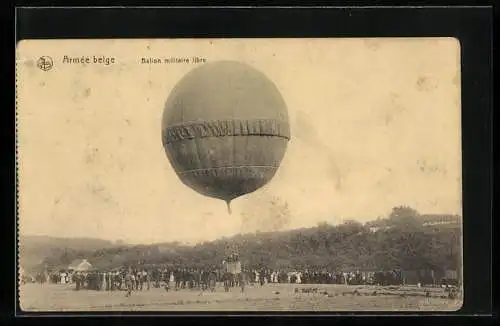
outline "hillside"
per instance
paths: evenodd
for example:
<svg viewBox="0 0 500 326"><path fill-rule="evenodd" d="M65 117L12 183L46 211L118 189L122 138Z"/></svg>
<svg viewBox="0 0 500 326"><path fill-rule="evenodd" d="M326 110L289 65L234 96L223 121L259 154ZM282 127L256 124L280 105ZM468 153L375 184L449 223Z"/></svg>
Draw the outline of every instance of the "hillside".
<svg viewBox="0 0 500 326"><path fill-rule="evenodd" d="M87 258L96 267L102 269L114 268L129 265L208 266L218 266L225 257L228 247L237 247L245 267L254 268L264 265L270 268L279 268L290 269L295 268L362 269L424 269L431 268L436 270L458 269L461 259L461 223L454 219L447 225L439 224L427 226L428 216L424 218L410 209L402 207L394 209L389 218L378 221L389 227L374 231L369 222L364 225L354 221L347 221L343 224L334 226L324 223L312 228L306 228L288 231L245 234L189 246L174 243L134 246L103 246L96 250L90 248L59 251L53 251L43 262L51 269L63 268L75 258Z"/></svg>
<svg viewBox="0 0 500 326"><path fill-rule="evenodd" d="M26 270L32 270L37 268L43 261L47 257L61 255L65 250L76 251L85 251L89 252L101 249L112 248L116 246L113 242L105 240L93 238L66 238L46 236L26 235L21 235L18 237L19 243L19 260L21 266Z"/></svg>

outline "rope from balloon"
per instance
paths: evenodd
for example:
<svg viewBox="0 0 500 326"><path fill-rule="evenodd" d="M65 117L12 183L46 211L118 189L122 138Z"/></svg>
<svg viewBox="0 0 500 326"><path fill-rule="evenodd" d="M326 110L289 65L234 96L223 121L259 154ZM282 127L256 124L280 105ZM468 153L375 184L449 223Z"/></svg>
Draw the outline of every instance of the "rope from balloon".
<svg viewBox="0 0 500 326"><path fill-rule="evenodd" d="M231 216L232 212L230 205L230 200L226 200L227 208L229 214L230 214Z"/></svg>

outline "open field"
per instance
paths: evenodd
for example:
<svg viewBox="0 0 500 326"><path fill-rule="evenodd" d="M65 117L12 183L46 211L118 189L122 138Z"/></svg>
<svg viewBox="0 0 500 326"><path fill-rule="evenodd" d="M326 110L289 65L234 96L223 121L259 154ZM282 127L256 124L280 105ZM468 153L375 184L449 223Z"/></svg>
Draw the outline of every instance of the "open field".
<svg viewBox="0 0 500 326"><path fill-rule="evenodd" d="M84 290L75 292L74 285L36 284L25 284L20 286L20 308L25 311L171 311L453 311L460 308L461 300L443 298L446 294L443 289L397 288L366 286L275 284L261 286L248 286L243 294L236 287L226 294L220 284L214 293L191 290L169 291L153 288L149 291L133 292L131 297L125 297L125 291L112 292ZM304 288L317 288L319 293L301 293ZM425 291L429 291L429 296L425 297Z"/></svg>

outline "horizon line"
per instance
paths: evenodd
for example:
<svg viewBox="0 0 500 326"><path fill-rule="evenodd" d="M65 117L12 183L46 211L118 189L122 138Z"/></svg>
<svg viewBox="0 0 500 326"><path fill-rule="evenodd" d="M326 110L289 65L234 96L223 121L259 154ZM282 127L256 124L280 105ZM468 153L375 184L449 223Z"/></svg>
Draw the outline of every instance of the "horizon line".
<svg viewBox="0 0 500 326"><path fill-rule="evenodd" d="M374 222L380 219L380 215L378 218L363 222L352 219L341 219L336 223L330 223L335 221L318 221L315 226L306 226L291 228L285 228L278 230L268 230L264 231L256 230L250 232L242 233L241 232L228 235L221 235L214 239L199 239L201 240L188 239L160 240L156 240L151 242L141 241L134 241L130 239L110 239L88 236L67 236L59 235L23 233L20 229L17 234L18 236L39 237L48 237L56 239L66 239L70 240L85 239L89 239L109 242L113 244L119 243L123 245L145 245L169 243L178 243L182 245L187 245L198 244L206 242L212 242L224 239L229 239L237 236L246 235L254 235L257 233L263 234L264 233L277 233L305 229L312 229L317 227L321 224L325 223L332 226L340 225L349 221L355 221L365 225L371 222ZM424 213L419 216L434 215L445 215L462 217L462 214L450 213ZM381 219L386 219L389 217L385 216Z"/></svg>

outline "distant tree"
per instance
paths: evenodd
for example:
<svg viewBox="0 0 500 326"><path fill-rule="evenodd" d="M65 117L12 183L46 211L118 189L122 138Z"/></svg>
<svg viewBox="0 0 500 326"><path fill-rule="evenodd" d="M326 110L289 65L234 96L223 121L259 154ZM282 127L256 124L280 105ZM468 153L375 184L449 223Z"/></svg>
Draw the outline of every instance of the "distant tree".
<svg viewBox="0 0 500 326"><path fill-rule="evenodd" d="M390 224L396 227L405 228L409 228L418 227L422 225L421 221L419 219L420 214L414 209L408 206L398 206L393 208L389 216L388 220Z"/></svg>
<svg viewBox="0 0 500 326"><path fill-rule="evenodd" d="M454 228L437 226L431 228L419 226L414 220L418 220L418 212L405 206L395 208L388 219L395 227L374 232L370 232L369 228L356 221L347 221L342 224L334 226L322 223L316 227L297 230L242 235L199 244L195 246L184 246L180 244L168 244L168 250L159 250L157 245L115 248L103 248L92 252L88 251L58 250L52 252L43 262L51 268L65 267L80 255L90 259L92 264L99 268L113 268L135 264L139 259L151 264L198 266L214 265L220 267L225 255L226 245L239 247L240 258L248 261L249 269L264 266L271 268L305 268L306 266L327 267L332 270L343 268L406 269L417 269L432 268L436 270L459 268L461 263L461 227Z"/></svg>
<svg viewBox="0 0 500 326"><path fill-rule="evenodd" d="M421 216L420 215L417 210L414 209L409 206L401 205L402 206L397 206L393 208L389 216L390 221L391 220L395 220L407 217L412 217L417 218L415 217Z"/></svg>
<svg viewBox="0 0 500 326"><path fill-rule="evenodd" d="M76 257L74 252L71 250L65 249L65 250L61 255L59 260L60 264L65 265L69 265L75 258Z"/></svg>

